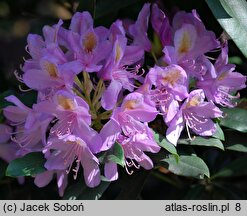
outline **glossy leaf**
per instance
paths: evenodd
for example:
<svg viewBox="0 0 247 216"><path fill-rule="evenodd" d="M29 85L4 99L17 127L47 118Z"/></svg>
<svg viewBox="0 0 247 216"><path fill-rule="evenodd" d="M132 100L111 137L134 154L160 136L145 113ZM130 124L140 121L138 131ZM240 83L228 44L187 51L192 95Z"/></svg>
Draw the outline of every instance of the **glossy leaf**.
<svg viewBox="0 0 247 216"><path fill-rule="evenodd" d="M184 176L192 177L200 179L204 179L204 175L205 176L209 177L210 175L209 170L207 166L204 161L200 158L194 155L180 155L180 157L179 161L176 160L174 156L169 156L169 157L162 160L162 164L164 164L166 168L175 174L179 175Z"/></svg>
<svg viewBox="0 0 247 216"><path fill-rule="evenodd" d="M226 129L225 132L226 139L224 143L225 147L225 149L233 151L242 152L247 152L246 134L244 133L239 132L231 129Z"/></svg>
<svg viewBox="0 0 247 216"><path fill-rule="evenodd" d="M213 138L206 138L197 136L197 138L196 136L193 140L185 139L181 139L177 142L180 144L189 145L195 145L211 147L216 147L221 149L224 150L224 148L223 144L219 139Z"/></svg>
<svg viewBox="0 0 247 216"><path fill-rule="evenodd" d="M234 151L243 152L247 153L247 143L244 143L240 144L235 144L227 146L226 149Z"/></svg>
<svg viewBox="0 0 247 216"><path fill-rule="evenodd" d="M213 137L221 140L224 141L225 139L224 133L219 124L217 122L216 127L216 132L211 136Z"/></svg>
<svg viewBox="0 0 247 216"><path fill-rule="evenodd" d="M239 108L231 108L233 109L222 108L223 111L226 116L226 117L221 119L220 124L220 125L242 132L247 133L247 120L246 122L247 116L247 110Z"/></svg>
<svg viewBox="0 0 247 216"><path fill-rule="evenodd" d="M46 170L44 167L45 159L43 154L38 152L33 152L35 153L30 153L21 158L16 159L10 162L7 168L6 172L6 176L16 177L21 176L32 176L45 171Z"/></svg>
<svg viewBox="0 0 247 216"><path fill-rule="evenodd" d="M156 132L154 132L154 138L158 145L160 146L169 152L174 155L178 158L179 157L176 149L174 145L168 141L165 137Z"/></svg>
<svg viewBox="0 0 247 216"><path fill-rule="evenodd" d="M123 168L125 164L125 161L124 152L122 146L120 144L116 142L114 145L112 150L110 154L108 155L107 156L107 160L113 162L122 166Z"/></svg>
<svg viewBox="0 0 247 216"><path fill-rule="evenodd" d="M245 56L246 58L247 56L246 36L247 34L247 2L244 0L205 0L216 18L222 27L228 34L233 40Z"/></svg>

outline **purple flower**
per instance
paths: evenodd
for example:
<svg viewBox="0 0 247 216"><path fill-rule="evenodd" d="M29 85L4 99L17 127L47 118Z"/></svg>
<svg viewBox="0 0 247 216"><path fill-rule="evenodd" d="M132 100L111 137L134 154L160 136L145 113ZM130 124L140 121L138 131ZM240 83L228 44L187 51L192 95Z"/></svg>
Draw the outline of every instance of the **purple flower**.
<svg viewBox="0 0 247 216"><path fill-rule="evenodd" d="M181 101L188 97L188 80L187 75L183 68L177 65L169 65L171 66L163 67L156 66L153 68L151 68L146 78L146 83L150 83L150 85L156 87L149 90L147 93L152 101L156 103L156 104L163 116L164 120L167 124L171 121L178 111L179 109L179 105L178 101Z"/></svg>
<svg viewBox="0 0 247 216"><path fill-rule="evenodd" d="M0 143L4 143L8 141L9 140L11 135L12 129L10 126L4 124L0 124Z"/></svg>
<svg viewBox="0 0 247 216"><path fill-rule="evenodd" d="M11 135L13 131L13 129L9 126L5 124L0 124L0 158L6 161L6 162L10 162L12 160L16 158L16 153L18 149L18 147L15 143L11 142L9 142L11 137Z"/></svg>
<svg viewBox="0 0 247 216"><path fill-rule="evenodd" d="M72 132L82 124L86 126L91 125L91 116L89 113L89 107L87 103L81 98L70 92L64 90L56 91L56 93L51 100L42 101L32 107L38 112L44 113L57 118L58 120L54 127L50 130L57 135L62 135L67 134Z"/></svg>
<svg viewBox="0 0 247 216"><path fill-rule="evenodd" d="M75 60L79 60L81 64L82 70L88 72L95 72L99 71L102 67L101 61L105 59L110 53L111 48L111 44L108 39L108 35L109 33L107 29L103 27L99 27L95 28L93 26L93 20L90 14L87 12L80 13L78 11L72 18L70 28L70 30L61 29L59 32L59 38L62 45L69 49L71 58Z"/></svg>
<svg viewBox="0 0 247 216"><path fill-rule="evenodd" d="M169 21L168 16L167 18L163 11L159 9L157 4L153 4L152 7L152 12L151 19L152 27L159 37L163 46L170 45L171 45L172 41L172 31Z"/></svg>
<svg viewBox="0 0 247 216"><path fill-rule="evenodd" d="M13 133L13 129L9 126L5 124L0 124L0 158L8 163L22 155L19 155L18 153L20 149L18 145L15 143L11 141L11 134ZM25 180L24 177L18 177L17 179L19 183L19 184L23 184Z"/></svg>
<svg viewBox="0 0 247 216"><path fill-rule="evenodd" d="M40 187L44 187L48 185L52 180L54 175L56 175L57 179L57 183L59 194L62 197L64 194L64 192L68 184L68 174L64 171L59 170L55 171L49 171L49 170L42 173L36 175L35 178L34 182L36 186Z"/></svg>
<svg viewBox="0 0 247 216"><path fill-rule="evenodd" d="M48 139L48 143L45 149L48 150L52 150L51 154L47 156L47 161L44 166L49 170L66 170L67 173L69 173L75 161L76 164L75 168L73 168L74 174L74 178L76 178L81 164L83 168L84 178L87 186L92 187L96 187L100 182L100 176L99 163L98 158L94 156L87 143L83 140L83 135L86 131L80 131L81 136L75 135L68 135L57 137L51 137Z"/></svg>
<svg viewBox="0 0 247 216"><path fill-rule="evenodd" d="M173 45L169 46L165 46L163 51L165 55L163 60L168 64L178 64L184 68L188 72L186 73L191 73L191 70L195 67L193 67L196 63L197 59L207 52L219 47L219 42L216 38L214 33L206 30L204 24L203 24L195 10L193 10L192 13L178 12L175 16L173 20L172 26L174 34L173 36L174 40L173 41ZM195 69L199 68L197 66Z"/></svg>
<svg viewBox="0 0 247 216"><path fill-rule="evenodd" d="M51 96L56 91L60 89L68 88L68 89L72 88L74 80L75 75L79 73L82 69L81 64L77 61L72 61L68 62L65 55L63 53L57 46L51 46L43 50L42 56L36 66L36 67L25 71L23 78L23 82L29 87L33 89L41 91L46 93L47 91L52 93Z"/></svg>
<svg viewBox="0 0 247 216"><path fill-rule="evenodd" d="M58 24L55 25L51 27L46 25L43 29L44 41L43 38L39 35L33 34L29 34L27 38L27 42L28 44L26 48L27 52L29 53L32 58L25 61L25 63L22 69L25 73L25 71L39 67L39 61L42 57L45 49L51 47L52 50L54 47L58 47L58 42L57 38L58 36L58 32L61 27L62 23L63 24L62 20L59 20Z"/></svg>
<svg viewBox="0 0 247 216"><path fill-rule="evenodd" d="M227 107L233 107L237 104L233 100L240 97L240 95L233 96L231 94L237 91L246 87L245 82L246 84L246 77L239 73L234 71L235 69L235 65L228 64L228 58L227 54L228 50L227 44L222 50L221 54L216 61L214 67L213 64L209 70L208 68L208 73L202 77L204 78L196 83L198 87L203 89L208 100Z"/></svg>
<svg viewBox="0 0 247 216"><path fill-rule="evenodd" d="M143 151L154 152L158 152L161 148L155 143L152 131L148 128L147 122L154 120L158 112L157 112L156 108L145 102L144 97L142 94L135 92L126 96L122 103L121 107L115 109L112 115L111 120L107 122L100 132L103 141L103 145L101 149L103 151L107 150L111 148L116 141L123 146L125 158L130 160L130 163L126 161L126 168L132 165L138 167L139 166L134 163L138 163L146 169L150 169L153 165L151 159ZM109 162L105 164L105 174L108 179L112 180L116 180L118 175L117 172L116 164Z"/></svg>
<svg viewBox="0 0 247 216"><path fill-rule="evenodd" d="M216 124L210 119L215 118L222 117L222 111L218 108L211 102L204 102L205 97L202 89L198 89L192 91L189 96L182 105L179 111L170 123L168 128L166 132L166 137L172 144L176 145L182 131L185 126L188 133L189 138L191 139L189 128L195 133L201 136L210 136L215 133L216 128Z"/></svg>
<svg viewBox="0 0 247 216"><path fill-rule="evenodd" d="M100 72L100 77L105 80L111 80L110 84L103 94L101 102L104 109L109 110L113 109L117 101L120 92L123 88L133 92L135 86L133 83L134 79L138 79L139 77L137 74L139 68L137 67L131 70L127 65L134 64L133 59L136 61L143 57L143 52L141 56L139 52L133 53L135 49L128 48L127 43L127 39L121 35L117 35L111 55L107 61L101 73Z"/></svg>
<svg viewBox="0 0 247 216"><path fill-rule="evenodd" d="M132 116L135 119L142 122L149 122L153 120L154 120L158 113L155 107L147 103L146 102L144 99L144 95L140 93L136 92L135 92L127 95L124 99L121 106L120 110L128 115Z"/></svg>
<svg viewBox="0 0 247 216"><path fill-rule="evenodd" d="M48 114L51 116L56 117L57 121L55 119L55 124L50 130L50 134L53 134L59 137L61 136L73 134L83 131L83 135L84 139L90 147L94 153L98 152L102 144L101 139L98 135L97 132L90 127L91 123L91 116L89 113L89 107L87 103L81 98L69 92L61 90L56 93L51 101L45 101L41 102L36 105L34 105L34 109L41 113Z"/></svg>
<svg viewBox="0 0 247 216"><path fill-rule="evenodd" d="M150 5L149 3L145 3L143 7L138 16L137 20L134 24L130 25L128 30L129 30L130 35L132 36L134 40L133 44L141 46L145 51L150 51L151 49L151 43L148 38L147 32L149 20L150 12Z"/></svg>
<svg viewBox="0 0 247 216"><path fill-rule="evenodd" d="M121 113L118 117L118 121L117 124L114 120L110 120L101 131L102 139L106 138L105 143L106 149L109 149L112 144L116 142L122 145L124 151L125 161L125 165L126 171L130 174L129 168L134 167L138 169L141 165L145 169L151 169L153 166L153 161L143 152L149 152L156 153L161 149L154 140L153 133L146 123L142 123L136 120L132 117L125 113ZM105 175L108 179L112 181L118 179L117 165L110 161L106 161L105 166ZM114 128L115 135L113 131L109 131L109 128Z"/></svg>
<svg viewBox="0 0 247 216"><path fill-rule="evenodd" d="M5 98L8 102L15 104L17 106L9 106L4 108L3 112L6 118L11 121L11 125L15 126L16 128L14 133L12 133L12 140L18 144L23 149L23 153L27 153L31 151L37 151L42 149L42 142L45 142L46 131L51 119L43 116L23 104L19 99L12 95Z"/></svg>

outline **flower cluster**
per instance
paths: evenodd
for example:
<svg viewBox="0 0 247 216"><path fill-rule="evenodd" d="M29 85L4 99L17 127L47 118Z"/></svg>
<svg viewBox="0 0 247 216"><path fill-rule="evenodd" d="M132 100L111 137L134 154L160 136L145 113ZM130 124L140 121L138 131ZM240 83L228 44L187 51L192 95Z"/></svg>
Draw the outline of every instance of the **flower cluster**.
<svg viewBox="0 0 247 216"><path fill-rule="evenodd" d="M157 153L161 149L154 139L153 130L149 127L149 123L155 120L158 115L162 117L168 130L162 132L166 135L167 140L176 145L181 133L185 128L190 139L192 133L202 136L210 136L214 134L216 129L214 119L224 116L218 106L234 107L237 98L236 91L245 88L246 77L234 71L235 66L228 63L227 50L227 42L220 43L213 32L207 30L195 10L191 13L181 12L176 13L172 21L160 10L156 4L151 5L146 3L140 12L136 22L126 23L120 20L115 21L108 29L102 26L95 27L91 15L87 12L73 14L69 29L65 29L61 20L54 26L44 26L43 31L43 37L30 33L27 39L27 50L31 58L26 60L22 68L22 74L16 74L19 81L29 88L38 92L37 102L30 108L26 106L15 96L9 96L5 99L13 104L3 109L7 124L0 124L1 157L8 162L31 152L42 152L46 159L45 167L46 171L35 176L35 184L40 187L47 185L55 174L61 196L68 183L68 175L71 171L76 179L79 170L82 169L86 184L90 187L95 187L100 184L102 174L111 182L118 178L117 164L110 159L99 160L99 152L111 152L116 142L123 148L126 172L131 173L133 168L151 169L154 165L147 153ZM148 27L152 28L162 45L163 54L159 59L155 58L155 64L147 70L143 70L145 53L154 55L152 43L147 34ZM221 50L217 59L211 60L209 54ZM100 170L102 164L105 171Z"/></svg>

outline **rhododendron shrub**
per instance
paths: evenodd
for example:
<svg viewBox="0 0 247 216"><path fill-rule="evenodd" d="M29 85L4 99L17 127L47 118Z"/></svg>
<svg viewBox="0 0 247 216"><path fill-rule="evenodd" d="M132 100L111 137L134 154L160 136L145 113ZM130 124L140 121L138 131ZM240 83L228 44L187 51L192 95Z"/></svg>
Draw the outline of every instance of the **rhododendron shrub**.
<svg viewBox="0 0 247 216"><path fill-rule="evenodd" d="M0 125L0 157L9 163L6 173L10 176L18 176L19 182L23 181L23 176L32 176L37 187L44 187L56 178L59 195L63 196L67 186L76 180L90 188L96 188L122 178L119 172L123 171L130 175L134 173L160 168L165 161L168 170L176 174L203 179L209 178L210 174L206 163L194 153L188 155L180 154L176 149L179 144L213 146L223 149L220 122L227 118L227 110L235 107L240 99L238 91L245 88L246 77L235 70L235 65L228 63L228 43L219 39L213 32L206 28L196 10L189 12L179 11L169 18L156 4L145 3L136 20L131 22L119 19L112 23L110 27L96 26L90 12L75 12L67 29L61 19L54 26L44 26L42 35L29 34L27 38L27 50L29 57L23 64L21 70L15 73L23 91L37 91L37 100L30 106L26 106L16 95L10 95L4 98L9 104L3 108L4 121ZM160 43L160 52L154 51L155 42L148 32L152 32ZM183 170L182 163L192 164L191 171ZM151 63L146 61L147 56L152 59Z"/></svg>

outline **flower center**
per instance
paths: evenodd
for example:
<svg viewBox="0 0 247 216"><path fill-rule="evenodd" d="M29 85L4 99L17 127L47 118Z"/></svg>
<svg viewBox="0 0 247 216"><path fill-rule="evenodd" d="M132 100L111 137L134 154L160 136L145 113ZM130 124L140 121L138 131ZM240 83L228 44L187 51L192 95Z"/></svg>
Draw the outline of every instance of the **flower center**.
<svg viewBox="0 0 247 216"><path fill-rule="evenodd" d="M89 32L85 37L83 43L85 51L89 53L93 51L93 50L96 46L97 44L97 40L95 34L93 32Z"/></svg>
<svg viewBox="0 0 247 216"><path fill-rule="evenodd" d="M84 147L83 146L85 145L81 140L77 139L73 141L70 141L70 140L66 142L67 144L72 145L76 145Z"/></svg>
<svg viewBox="0 0 247 216"><path fill-rule="evenodd" d="M123 106L124 110L131 110L135 109L138 105L138 102L140 101L134 100L129 100L125 102Z"/></svg>
<svg viewBox="0 0 247 216"><path fill-rule="evenodd" d="M217 79L220 81L224 80L225 78L228 74L228 72L223 72Z"/></svg>
<svg viewBox="0 0 247 216"><path fill-rule="evenodd" d="M43 64L44 70L45 70L49 73L50 77L55 78L59 77L58 76L58 70L55 64L51 63L47 61L46 60Z"/></svg>
<svg viewBox="0 0 247 216"><path fill-rule="evenodd" d="M172 86L173 86L178 82L181 77L180 71L178 70L170 70L172 71L168 71L170 72L162 76L162 83L163 85L170 84Z"/></svg>
<svg viewBox="0 0 247 216"><path fill-rule="evenodd" d="M192 43L191 42L189 33L186 31L182 33L184 34L183 35L181 40L180 45L178 49L178 52L182 54L183 53L187 53L190 49L192 47Z"/></svg>
<svg viewBox="0 0 247 216"><path fill-rule="evenodd" d="M58 98L58 102L60 106L61 106L66 110L73 110L75 107L75 105L73 101L74 100L70 100L72 99L66 97L62 95L59 95Z"/></svg>
<svg viewBox="0 0 247 216"><path fill-rule="evenodd" d="M200 95L196 95L192 97L189 101L186 106L186 108L191 107L198 106L200 104L201 100L201 99Z"/></svg>
<svg viewBox="0 0 247 216"><path fill-rule="evenodd" d="M120 60L122 52L121 53L121 48L117 43L116 50L116 56L115 61L118 62Z"/></svg>

